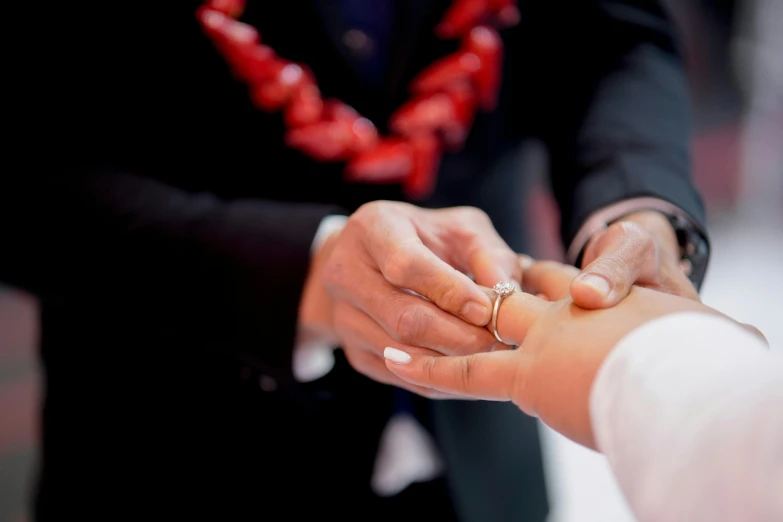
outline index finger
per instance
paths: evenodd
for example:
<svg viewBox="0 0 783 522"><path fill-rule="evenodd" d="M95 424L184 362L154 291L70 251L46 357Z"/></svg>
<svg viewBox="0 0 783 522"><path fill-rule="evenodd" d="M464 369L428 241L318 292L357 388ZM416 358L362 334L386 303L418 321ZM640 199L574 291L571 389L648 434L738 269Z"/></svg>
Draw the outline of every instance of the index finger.
<svg viewBox="0 0 783 522"><path fill-rule="evenodd" d="M385 239L393 243L397 242L395 247L384 253L376 251L371 253L385 279L394 286L410 290L426 298L441 309L477 326L485 326L491 317L491 302L476 283L441 259L422 243L418 237L399 233ZM400 232L394 230L388 232Z"/></svg>
<svg viewBox="0 0 783 522"><path fill-rule="evenodd" d="M507 401L511 400L525 375L531 359L527 354L519 351L500 351L463 356L432 356L411 354L395 348L386 348L384 355L388 369L402 379L409 383L447 393L458 394L484 400Z"/></svg>

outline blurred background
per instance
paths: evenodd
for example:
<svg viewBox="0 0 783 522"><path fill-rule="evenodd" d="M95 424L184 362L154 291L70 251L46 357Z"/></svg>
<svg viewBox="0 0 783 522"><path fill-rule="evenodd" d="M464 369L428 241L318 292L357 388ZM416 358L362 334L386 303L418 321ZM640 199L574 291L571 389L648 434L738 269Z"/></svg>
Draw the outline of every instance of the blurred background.
<svg viewBox="0 0 783 522"><path fill-rule="evenodd" d="M704 302L739 320L754 324L765 334L774 350L783 350L783 308L780 304L783 287L780 271L783 266L783 0L668 0L669 7L683 35L691 88L695 132L692 145L695 177L707 204L711 227L712 259L702 293ZM28 494L34 479L37 453L39 381L37 361L37 312L35 300L14 290L0 287L0 522L21 522L26 521ZM633 520L601 455L583 449L542 427L552 509L551 522L621 522ZM562 258L562 246L557 243L557 214L544 184L528 206L530 217L540 224L537 257Z"/></svg>

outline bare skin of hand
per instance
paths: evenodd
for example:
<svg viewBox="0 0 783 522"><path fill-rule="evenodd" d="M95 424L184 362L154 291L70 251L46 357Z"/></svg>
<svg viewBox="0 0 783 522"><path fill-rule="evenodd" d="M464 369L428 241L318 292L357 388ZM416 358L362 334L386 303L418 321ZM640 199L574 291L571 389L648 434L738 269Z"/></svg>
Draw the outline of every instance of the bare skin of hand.
<svg viewBox="0 0 783 522"><path fill-rule="evenodd" d="M517 292L503 301L498 320L498 330L502 338L511 344L519 345L518 350L505 350L455 357L433 356L406 352L404 348L387 351L387 367L402 379L414 384L443 392L489 400L512 401L524 412L539 417L549 426L575 441L588 447L595 448L589 413L589 394L598 369L620 339L639 326L655 318L678 312L690 311L717 315L721 314L697 301L641 287L633 287L625 299L610 309L586 310L575 305L569 295L573 278L579 273L575 268L554 262L538 262L524 272L523 280L528 289L551 296L552 301L543 300L527 293Z"/></svg>
<svg viewBox="0 0 783 522"><path fill-rule="evenodd" d="M388 370L382 357L386 346L402 346L410 352L425 355L462 355L492 350L498 343L484 327L491 317L491 300L477 283L490 287L500 280L521 279L521 270L517 256L498 235L487 215L475 208L462 207L439 210L427 210L404 203L379 201L364 205L352 215L344 229L330 237L314 258L300 307L300 325L334 341L342 347L349 362L356 370L377 381L402 387L428 397L447 398L451 396L406 382Z"/></svg>
<svg viewBox="0 0 783 522"><path fill-rule="evenodd" d="M597 309L611 307L620 302L635 285L699 301L698 293L680 266L679 246L674 230L664 215L654 211L642 211L625 217L591 238L584 253L582 273L574 280L569 293L576 304L586 309Z"/></svg>

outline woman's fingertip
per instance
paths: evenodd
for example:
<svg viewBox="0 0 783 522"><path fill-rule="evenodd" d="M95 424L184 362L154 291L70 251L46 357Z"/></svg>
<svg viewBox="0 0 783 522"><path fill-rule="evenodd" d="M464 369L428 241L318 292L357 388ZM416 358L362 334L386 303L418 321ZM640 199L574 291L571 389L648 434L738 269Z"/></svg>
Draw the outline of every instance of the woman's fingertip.
<svg viewBox="0 0 783 522"><path fill-rule="evenodd" d="M391 362L399 364L408 364L412 360L411 356L407 353L401 350L391 347L386 347L383 353L385 359Z"/></svg>

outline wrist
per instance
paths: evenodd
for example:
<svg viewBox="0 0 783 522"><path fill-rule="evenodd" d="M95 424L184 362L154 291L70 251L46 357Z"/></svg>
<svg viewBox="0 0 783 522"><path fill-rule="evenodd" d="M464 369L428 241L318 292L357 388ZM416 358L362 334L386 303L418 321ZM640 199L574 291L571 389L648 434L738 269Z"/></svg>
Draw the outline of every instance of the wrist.
<svg viewBox="0 0 783 522"><path fill-rule="evenodd" d="M326 340L333 340L335 336L332 326L332 310L333 306L332 299L325 286L323 278L323 269L336 242L342 229L330 231L326 236L319 238L317 250L313 252L299 307L298 317L299 335L305 338L315 337Z"/></svg>

